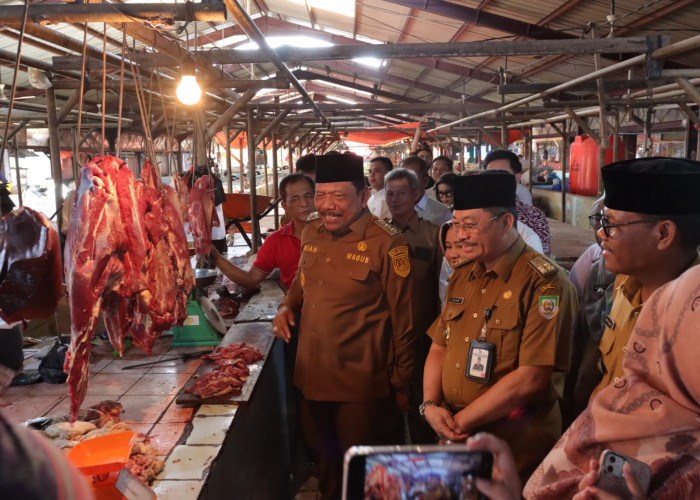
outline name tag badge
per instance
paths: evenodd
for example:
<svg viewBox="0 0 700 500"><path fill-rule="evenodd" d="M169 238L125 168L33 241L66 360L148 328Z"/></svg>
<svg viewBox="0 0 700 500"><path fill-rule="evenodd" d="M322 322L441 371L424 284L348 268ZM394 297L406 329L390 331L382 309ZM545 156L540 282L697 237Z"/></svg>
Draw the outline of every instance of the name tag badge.
<svg viewBox="0 0 700 500"><path fill-rule="evenodd" d="M467 379L482 383L488 383L490 379L496 352L496 345L490 342L476 340L472 340L470 344L465 375Z"/></svg>
<svg viewBox="0 0 700 500"><path fill-rule="evenodd" d="M450 297L449 302L449 303L458 304L463 304L465 300L464 298L460 297Z"/></svg>
<svg viewBox="0 0 700 500"><path fill-rule="evenodd" d="M611 316L606 316L605 321L606 326L611 330L611 331L615 329L616 325L615 321L614 321L609 317Z"/></svg>

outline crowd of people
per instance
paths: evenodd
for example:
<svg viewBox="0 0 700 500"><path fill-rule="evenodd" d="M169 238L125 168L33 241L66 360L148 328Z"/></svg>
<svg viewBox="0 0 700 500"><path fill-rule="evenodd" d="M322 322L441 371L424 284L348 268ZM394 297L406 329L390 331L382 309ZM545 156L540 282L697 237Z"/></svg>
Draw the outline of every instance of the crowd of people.
<svg viewBox="0 0 700 500"><path fill-rule="evenodd" d="M597 486L600 453L608 447L651 466L650 491L641 493L632 471L626 477L632 497L678 495L689 499L698 487L696 434L700 426L692 410L699 404L687 365L693 313L699 308L700 294L692 281L700 242L700 164L683 159L657 158L617 162L601 169L606 195L595 203L590 218L598 242L576 262L574 285L567 272L548 256L552 244L546 217L519 188L520 159L509 151L494 151L484 159L482 171L454 174L449 158L409 155L395 168L387 157L372 158L367 189L362 159L351 154L314 156L316 182L315 211L307 221L298 243L302 252L294 279L273 322L274 334L288 343L294 337L299 344L293 381L300 390L299 410L303 437L317 468L322 498L340 497L343 453L352 445L459 443L494 452L494 480L478 482L480 490L492 498L608 498ZM535 233L531 245L523 226ZM671 306L679 310L667 318Z"/></svg>
<svg viewBox="0 0 700 500"><path fill-rule="evenodd" d="M372 158L366 178L362 158L350 153L302 156L297 163L297 172L284 177L279 188L286 224L266 238L250 270L240 269L214 249L215 264L233 281L254 288L277 267L286 293L272 324L273 334L287 343L286 360L296 391L291 411L318 477L322 499L341 498L343 455L351 445L466 443L470 449L490 451L495 456L492 480L476 479L477 488L489 498L615 498L604 489L599 459L607 449L650 466L647 478L625 464L623 481L626 498L695 498L700 490L700 383L696 386L694 334L700 312L700 163L684 159L650 158L617 162L601 168L605 195L594 203L589 217L597 242L582 254L570 274L549 257L552 239L545 214L534 206L520 184L521 163L514 153L497 149L485 157L481 170L456 174L451 159L424 151L405 157L396 168L388 157Z"/></svg>

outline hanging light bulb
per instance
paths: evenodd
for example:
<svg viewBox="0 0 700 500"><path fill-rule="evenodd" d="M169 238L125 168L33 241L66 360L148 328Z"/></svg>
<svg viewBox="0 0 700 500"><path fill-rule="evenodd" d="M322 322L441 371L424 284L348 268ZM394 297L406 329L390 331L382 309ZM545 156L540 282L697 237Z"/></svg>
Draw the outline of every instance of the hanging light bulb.
<svg viewBox="0 0 700 500"><path fill-rule="evenodd" d="M176 95L179 101L186 105L193 105L200 101L202 91L199 86L196 78L194 65L192 61L184 61L182 65L182 76L176 90Z"/></svg>

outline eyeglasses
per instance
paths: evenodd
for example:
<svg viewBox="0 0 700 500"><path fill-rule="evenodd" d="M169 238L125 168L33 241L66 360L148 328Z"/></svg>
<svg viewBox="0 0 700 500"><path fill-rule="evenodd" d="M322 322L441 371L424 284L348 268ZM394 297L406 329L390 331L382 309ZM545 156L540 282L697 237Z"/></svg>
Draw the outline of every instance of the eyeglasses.
<svg viewBox="0 0 700 500"><path fill-rule="evenodd" d="M447 197L452 197L453 195L453 191L447 190L449 191L443 191L437 190L436 193L438 198Z"/></svg>
<svg viewBox="0 0 700 500"><path fill-rule="evenodd" d="M588 217L590 226L593 230L597 231L602 228L601 221L602 217L603 219L603 214L601 213L597 213L599 214L595 214Z"/></svg>
<svg viewBox="0 0 700 500"><path fill-rule="evenodd" d="M602 229L605 235L609 238L613 237L616 233L615 229L624 226L645 223L659 222L661 219L657 218L653 219L646 219L638 220L622 223L615 224L611 224L607 216L601 215L599 221L599 225L598 229ZM590 223L595 229L595 226L593 226L593 222Z"/></svg>
<svg viewBox="0 0 700 500"><path fill-rule="evenodd" d="M483 223L460 223L453 220L451 224L455 229L459 229L467 233L472 234L477 234L487 225L492 222L496 220L500 217L506 214L508 212L504 212L494 216Z"/></svg>

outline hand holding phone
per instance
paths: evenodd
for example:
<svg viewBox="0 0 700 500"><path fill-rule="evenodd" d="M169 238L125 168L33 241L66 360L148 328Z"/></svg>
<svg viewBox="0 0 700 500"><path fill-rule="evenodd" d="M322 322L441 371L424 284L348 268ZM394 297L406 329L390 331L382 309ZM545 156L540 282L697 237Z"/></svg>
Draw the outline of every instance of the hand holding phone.
<svg viewBox="0 0 700 500"><path fill-rule="evenodd" d="M343 490L343 500L367 499L398 500L405 498L421 498L427 494L435 498L483 499L476 486L475 480L480 477L490 479L493 457L489 451L469 451L465 445L443 446L420 446L351 447L345 455Z"/></svg>
<svg viewBox="0 0 700 500"><path fill-rule="evenodd" d="M491 481L480 477L476 479L476 485L479 491L491 499L508 500L520 500L522 496L522 487L517 468L511 450L506 442L489 433L482 432L470 437L466 443L469 450L483 450L490 451L493 455L493 469Z"/></svg>
<svg viewBox="0 0 700 500"><path fill-rule="evenodd" d="M585 475L579 484L579 492L572 500L585 500L592 499L605 500L621 498L632 500L642 500L647 498L651 474L651 470L648 465L635 459L611 450L605 450L601 455L599 462L591 460L589 473Z"/></svg>

